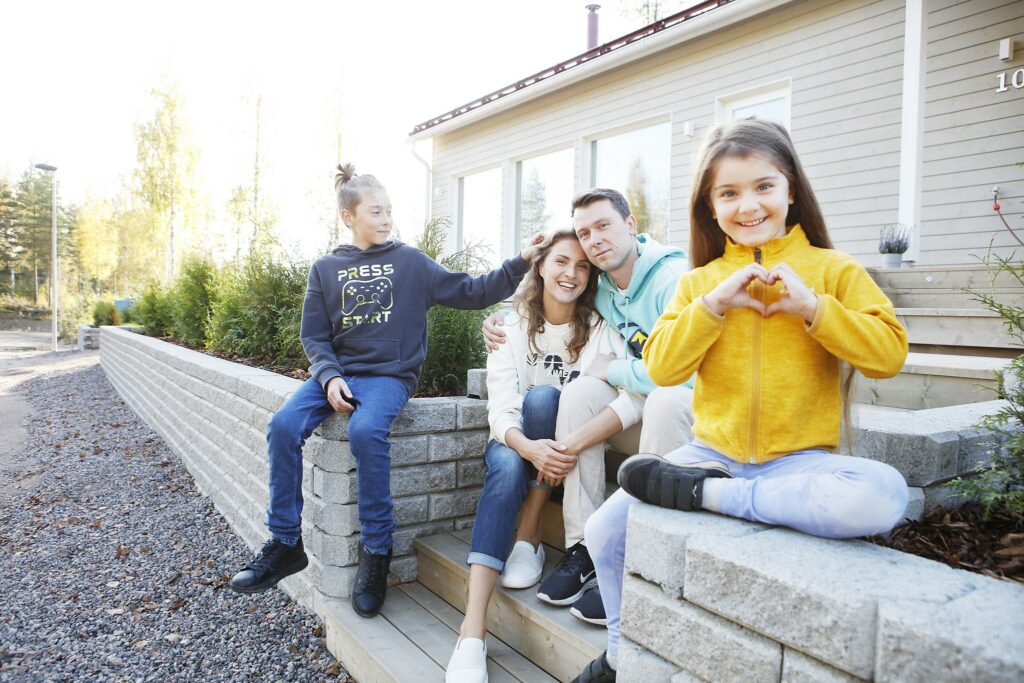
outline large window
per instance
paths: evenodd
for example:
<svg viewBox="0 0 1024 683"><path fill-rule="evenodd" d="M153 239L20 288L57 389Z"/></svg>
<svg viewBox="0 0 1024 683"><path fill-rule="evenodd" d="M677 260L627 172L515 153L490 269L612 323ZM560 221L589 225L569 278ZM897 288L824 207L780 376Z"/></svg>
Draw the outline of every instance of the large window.
<svg viewBox="0 0 1024 683"><path fill-rule="evenodd" d="M788 129L790 125L790 80L786 80L760 86L741 92L719 97L716 102L717 120L722 123L752 116L780 123Z"/></svg>
<svg viewBox="0 0 1024 683"><path fill-rule="evenodd" d="M661 123L594 140L591 144L591 181L594 186L616 189L625 195L638 225L638 232L647 232L658 241L668 243L668 223L671 150L671 124L667 121Z"/></svg>
<svg viewBox="0 0 1024 683"><path fill-rule="evenodd" d="M462 247L472 243L480 245L483 249L481 254L492 267L502 260L502 175L500 167L478 173L463 176L458 179L458 194L457 247Z"/></svg>
<svg viewBox="0 0 1024 683"><path fill-rule="evenodd" d="M574 151L570 148L520 161L516 164L516 233L515 246L519 246L535 233L571 226L570 212L573 193Z"/></svg>

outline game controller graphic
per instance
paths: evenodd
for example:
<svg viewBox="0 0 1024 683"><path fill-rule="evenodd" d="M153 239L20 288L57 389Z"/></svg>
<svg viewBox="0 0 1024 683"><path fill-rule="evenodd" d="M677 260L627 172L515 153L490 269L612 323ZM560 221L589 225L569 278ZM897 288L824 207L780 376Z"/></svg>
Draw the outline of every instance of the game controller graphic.
<svg viewBox="0 0 1024 683"><path fill-rule="evenodd" d="M372 304L378 304L382 310L390 310L393 306L392 281L386 277L379 277L368 280L350 280L343 285L342 292L341 309L343 314L348 315L355 311L360 306Z"/></svg>

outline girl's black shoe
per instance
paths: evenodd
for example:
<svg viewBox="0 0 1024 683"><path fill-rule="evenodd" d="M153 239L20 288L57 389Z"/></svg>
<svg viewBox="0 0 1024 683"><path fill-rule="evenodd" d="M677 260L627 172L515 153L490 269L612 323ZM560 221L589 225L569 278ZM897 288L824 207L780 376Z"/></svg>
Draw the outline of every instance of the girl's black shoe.
<svg viewBox="0 0 1024 683"><path fill-rule="evenodd" d="M352 603L354 611L361 616L369 618L375 616L380 610L386 597L387 581L393 551L389 549L386 555L373 554L367 551L363 545L359 543L359 564L352 596Z"/></svg>
<svg viewBox="0 0 1024 683"><path fill-rule="evenodd" d="M578 676L573 679L571 683L614 683L616 680L616 671L609 666L607 659L607 650L597 658L590 662Z"/></svg>
<svg viewBox="0 0 1024 683"><path fill-rule="evenodd" d="M675 465L658 456L639 453L627 459L620 467L617 478L621 488L640 501L662 507L686 511L700 510L702 506L703 486L705 478L732 478L728 465L717 461L709 461L693 463L683 466Z"/></svg>
<svg viewBox="0 0 1024 683"><path fill-rule="evenodd" d="M246 593L255 593L267 590L275 586L281 579L305 569L308 565L308 558L304 551L301 537L295 547L291 547L272 537L264 545L252 561L232 578L228 585L237 592Z"/></svg>

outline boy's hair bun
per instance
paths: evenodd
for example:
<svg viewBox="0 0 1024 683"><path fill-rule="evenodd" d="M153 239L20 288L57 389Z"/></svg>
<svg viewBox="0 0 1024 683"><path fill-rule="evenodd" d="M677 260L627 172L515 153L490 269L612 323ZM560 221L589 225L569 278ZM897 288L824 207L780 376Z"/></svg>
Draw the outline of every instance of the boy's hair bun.
<svg viewBox="0 0 1024 683"><path fill-rule="evenodd" d="M335 188L336 192L340 190L342 186L349 182L353 178L356 176L355 165L350 163L344 164L339 163L336 168L337 171L335 175Z"/></svg>
<svg viewBox="0 0 1024 683"><path fill-rule="evenodd" d="M373 176L368 174L356 174L354 165L350 163L339 163L336 168L335 181L335 189L338 201L339 210L345 210L354 211L362 198L361 191L371 189L384 189L380 182Z"/></svg>

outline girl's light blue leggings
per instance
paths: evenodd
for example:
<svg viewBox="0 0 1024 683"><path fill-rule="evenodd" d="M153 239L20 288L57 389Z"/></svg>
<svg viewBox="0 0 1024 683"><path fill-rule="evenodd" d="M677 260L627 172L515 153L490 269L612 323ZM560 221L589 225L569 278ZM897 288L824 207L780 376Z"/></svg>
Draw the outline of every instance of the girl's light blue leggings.
<svg viewBox="0 0 1024 683"><path fill-rule="evenodd" d="M800 451L760 465L738 463L698 442L693 442L665 456L667 460L677 465L713 460L727 463L734 479L706 479L704 485L704 499L710 504L715 500L718 513L774 525L786 526L813 535L829 538L847 538L885 533L901 521L908 501L908 489L903 476L889 465L868 459L833 454L819 450ZM617 657L620 622L627 517L629 508L637 500L619 489L588 520L585 530L586 544L594 562L608 621L608 651L611 658Z"/></svg>

